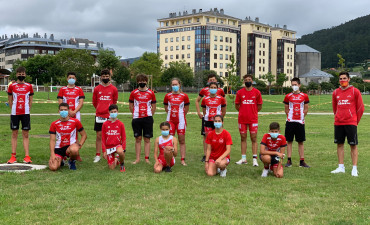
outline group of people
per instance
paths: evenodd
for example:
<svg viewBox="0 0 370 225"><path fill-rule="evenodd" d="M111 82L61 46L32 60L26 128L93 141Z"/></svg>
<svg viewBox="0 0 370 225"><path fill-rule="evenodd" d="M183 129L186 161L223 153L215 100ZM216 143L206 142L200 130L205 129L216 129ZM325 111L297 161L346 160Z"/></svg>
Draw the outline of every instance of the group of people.
<svg viewBox="0 0 370 225"><path fill-rule="evenodd" d="M308 112L309 99L307 94L300 92L300 78L292 78L291 85L293 92L285 96L284 100L286 116L285 135L280 134L280 125L276 122L272 122L269 127L269 133L264 134L260 146L260 152L259 157L264 166L261 177L266 177L271 170L277 178L283 177L283 168L282 161L285 157L285 148L287 147L287 160L285 167L292 167L292 149L294 138L298 145L300 160L299 166L309 168L304 158L305 124L305 118ZM230 153L233 142L230 134L223 126L227 103L224 92L218 85L216 75L212 74L208 76L207 86L201 90L195 102L197 112L201 122L204 155L201 161L204 162L206 175L213 176L219 173L222 178L226 176L227 171L226 167L230 162ZM71 71L67 76L68 85L60 89L58 96L60 118L52 123L50 127L50 155L49 166L50 170L56 170L67 163L72 170L76 170L76 161L82 161L79 151L86 141L87 135L81 123L80 111L83 106L85 97L81 88L75 85L77 75ZM109 169L114 169L119 165L121 173L125 171L126 134L124 125L118 118L118 109L117 105L118 91L110 82L111 74L109 70L102 70L100 76L102 83L94 88L92 103L96 110L94 130L96 131L96 152L94 163L100 162L101 157L107 160ZM160 124L161 135L154 140L154 172L159 173L163 171L170 172L178 152L178 143L180 147L181 165L186 166L186 147L185 136L187 124L186 119L190 103L188 95L182 92L180 79L174 77L171 81L172 92L165 94L163 102L167 116L166 121ZM332 104L335 116L334 133L338 156L339 166L331 173L344 173L344 144L346 136L351 149L351 154L353 165L352 176L358 176L357 165L358 151L357 126L364 112L364 107L360 91L349 84L350 78L348 73L342 72L339 76L341 86L333 92ZM129 108L132 114L132 127L135 140L136 159L133 164L139 163L141 154L141 143L144 142L145 162L150 163L149 159L156 103L155 93L147 87L148 81L147 76L141 74L136 77L138 88L132 91L129 98ZM258 166L258 145L257 141L258 123L258 113L262 108L263 101L260 91L253 87L253 75L244 75L243 80L245 86L238 91L235 98L235 107L238 112L238 122L241 141L241 159L235 163L239 165L247 164L247 141L248 129L252 147L252 166ZM30 111L34 94L32 85L24 82L26 72L24 67L19 67L16 71L17 81L11 84L8 89L8 98L11 109L12 153L9 164L17 162L16 153L19 124L22 123L23 144L25 151L24 163L32 163L29 153L29 142L28 133L31 128L30 121Z"/></svg>

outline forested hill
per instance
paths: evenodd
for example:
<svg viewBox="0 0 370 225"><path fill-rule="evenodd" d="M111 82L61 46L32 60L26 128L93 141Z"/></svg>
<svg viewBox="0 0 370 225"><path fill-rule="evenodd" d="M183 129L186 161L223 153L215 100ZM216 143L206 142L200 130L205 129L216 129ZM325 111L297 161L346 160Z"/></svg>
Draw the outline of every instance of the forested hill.
<svg viewBox="0 0 370 225"><path fill-rule="evenodd" d="M311 34L304 35L299 39L297 40L297 44L305 44L321 52L322 54L322 68L337 67L338 60L337 53L341 54L346 61L345 62L346 66L350 66L354 63L360 63L367 59L370 59L370 14L350 21L335 27L330 28L317 31Z"/></svg>

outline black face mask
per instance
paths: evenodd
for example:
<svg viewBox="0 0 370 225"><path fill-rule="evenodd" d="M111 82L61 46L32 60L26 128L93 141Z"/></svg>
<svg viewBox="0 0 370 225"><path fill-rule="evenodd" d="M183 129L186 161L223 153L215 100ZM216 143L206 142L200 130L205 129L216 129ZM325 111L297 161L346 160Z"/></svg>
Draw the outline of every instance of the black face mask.
<svg viewBox="0 0 370 225"><path fill-rule="evenodd" d="M252 86L252 82L245 82L245 86L247 87L251 87Z"/></svg>
<svg viewBox="0 0 370 225"><path fill-rule="evenodd" d="M17 76L17 79L21 81L23 81L25 78L25 76Z"/></svg>
<svg viewBox="0 0 370 225"><path fill-rule="evenodd" d="M103 82L107 84L110 80L109 78L105 78L107 79L102 79Z"/></svg>
<svg viewBox="0 0 370 225"><path fill-rule="evenodd" d="M146 83L138 83L138 84L140 88L144 88L146 85Z"/></svg>

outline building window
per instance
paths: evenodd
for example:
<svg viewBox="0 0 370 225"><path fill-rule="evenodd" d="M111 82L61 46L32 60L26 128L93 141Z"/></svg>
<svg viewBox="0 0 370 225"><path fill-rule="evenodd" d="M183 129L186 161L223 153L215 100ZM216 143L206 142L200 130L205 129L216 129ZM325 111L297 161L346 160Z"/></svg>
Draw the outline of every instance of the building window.
<svg viewBox="0 0 370 225"><path fill-rule="evenodd" d="M166 22L166 26L169 26L169 22Z"/></svg>
<svg viewBox="0 0 370 225"><path fill-rule="evenodd" d="M176 25L179 25L179 21L176 21Z"/></svg>
<svg viewBox="0 0 370 225"><path fill-rule="evenodd" d="M224 68L223 67L223 63L220 63L220 69Z"/></svg>
<svg viewBox="0 0 370 225"><path fill-rule="evenodd" d="M206 21L207 22L209 22L209 18L207 16Z"/></svg>
<svg viewBox="0 0 370 225"><path fill-rule="evenodd" d="M265 72L265 67L263 67L263 72Z"/></svg>
<svg viewBox="0 0 370 225"><path fill-rule="evenodd" d="M232 38L230 38L230 43L232 43Z"/></svg>
<svg viewBox="0 0 370 225"><path fill-rule="evenodd" d="M179 59L179 55L177 53L176 55L176 59Z"/></svg>
<svg viewBox="0 0 370 225"><path fill-rule="evenodd" d="M185 50L185 45L182 45L182 50Z"/></svg>
<svg viewBox="0 0 370 225"><path fill-rule="evenodd" d="M35 50L33 49L29 49L28 52L28 54L35 54Z"/></svg>
<svg viewBox="0 0 370 225"><path fill-rule="evenodd" d="M289 66L289 62L287 62L287 66Z"/></svg>
<svg viewBox="0 0 370 225"><path fill-rule="evenodd" d="M263 59L263 64L265 64L265 59Z"/></svg>
<svg viewBox="0 0 370 225"><path fill-rule="evenodd" d="M27 49L21 49L21 54L27 54Z"/></svg>
<svg viewBox="0 0 370 225"><path fill-rule="evenodd" d="M224 22L223 18L222 20L221 18L220 23L223 24Z"/></svg>
<svg viewBox="0 0 370 225"><path fill-rule="evenodd" d="M187 49L191 49L191 45L187 45Z"/></svg>
<svg viewBox="0 0 370 225"><path fill-rule="evenodd" d="M170 50L173 51L173 46L172 47L171 45Z"/></svg>
<svg viewBox="0 0 370 225"><path fill-rule="evenodd" d="M188 19L188 23L191 23L191 19Z"/></svg>
<svg viewBox="0 0 370 225"><path fill-rule="evenodd" d="M223 42L223 36L220 36L220 42Z"/></svg>
<svg viewBox="0 0 370 225"><path fill-rule="evenodd" d="M259 48L263 47L262 46L262 43L259 43Z"/></svg>
<svg viewBox="0 0 370 225"><path fill-rule="evenodd" d="M261 67L259 67L259 71L261 72Z"/></svg>
<svg viewBox="0 0 370 225"><path fill-rule="evenodd" d="M228 51L229 47L230 46L225 45L225 51Z"/></svg>
<svg viewBox="0 0 370 225"><path fill-rule="evenodd" d="M54 50L48 50L48 54L54 55Z"/></svg>
<svg viewBox="0 0 370 225"><path fill-rule="evenodd" d="M214 50L217 50L217 45L215 43L214 48Z"/></svg>
<svg viewBox="0 0 370 225"><path fill-rule="evenodd" d="M223 58L223 54L220 54L220 60L224 59Z"/></svg>
<svg viewBox="0 0 370 225"><path fill-rule="evenodd" d="M263 48L265 48L265 43L263 43Z"/></svg>
<svg viewBox="0 0 370 225"><path fill-rule="evenodd" d="M214 54L214 59L217 59L217 54Z"/></svg>
<svg viewBox="0 0 370 225"><path fill-rule="evenodd" d="M40 51L39 50L35 50L35 54L39 54Z"/></svg>
<svg viewBox="0 0 370 225"><path fill-rule="evenodd" d="M220 72L220 76L222 77L223 76L223 72Z"/></svg>
<svg viewBox="0 0 370 225"><path fill-rule="evenodd" d="M230 45L229 51L230 49L230 53L232 51L232 47Z"/></svg>
<svg viewBox="0 0 370 225"><path fill-rule="evenodd" d="M228 72L225 72L225 77L228 77Z"/></svg>
<svg viewBox="0 0 370 225"><path fill-rule="evenodd" d="M165 64L165 68L169 67L168 66L168 64Z"/></svg>
<svg viewBox="0 0 370 225"><path fill-rule="evenodd" d="M197 22L200 22L200 20L201 19L197 18Z"/></svg>
<svg viewBox="0 0 370 225"><path fill-rule="evenodd" d="M185 59L185 55L183 53L182 55L182 59Z"/></svg>
<svg viewBox="0 0 370 225"><path fill-rule="evenodd" d="M185 41L185 36L182 36L182 41Z"/></svg>
<svg viewBox="0 0 370 225"><path fill-rule="evenodd" d="M265 56L265 51L263 51L263 56Z"/></svg>
<svg viewBox="0 0 370 225"><path fill-rule="evenodd" d="M260 30L260 27L257 27L257 30Z"/></svg>
<svg viewBox="0 0 370 225"><path fill-rule="evenodd" d="M187 36L187 40L190 41L191 39L191 37L189 36Z"/></svg>
<svg viewBox="0 0 370 225"><path fill-rule="evenodd" d="M168 58L168 55L165 55L165 60L169 59Z"/></svg>
<svg viewBox="0 0 370 225"><path fill-rule="evenodd" d="M214 41L217 41L217 36L215 34L214 39Z"/></svg>
<svg viewBox="0 0 370 225"><path fill-rule="evenodd" d="M260 57L259 62L261 65L261 61L262 61Z"/></svg>
<svg viewBox="0 0 370 225"><path fill-rule="evenodd" d="M176 50L179 50L179 46L176 46Z"/></svg>
<svg viewBox="0 0 370 225"><path fill-rule="evenodd" d="M223 49L223 45L220 45L220 51L224 50Z"/></svg>
<svg viewBox="0 0 370 225"><path fill-rule="evenodd" d="M166 45L165 50L166 51L168 51L168 47Z"/></svg>
<svg viewBox="0 0 370 225"><path fill-rule="evenodd" d="M170 38L170 42L173 42L173 38Z"/></svg>
<svg viewBox="0 0 370 225"><path fill-rule="evenodd" d="M179 42L179 37L176 37L176 42Z"/></svg>
<svg viewBox="0 0 370 225"><path fill-rule="evenodd" d="M168 38L165 38L165 43L168 43Z"/></svg>
<svg viewBox="0 0 370 225"><path fill-rule="evenodd" d="M190 58L190 53L188 53L187 56L187 58Z"/></svg>
<svg viewBox="0 0 370 225"><path fill-rule="evenodd" d="M183 20L183 24L185 24L185 20Z"/></svg>
<svg viewBox="0 0 370 225"><path fill-rule="evenodd" d="M42 50L42 54L46 54L47 51L46 50Z"/></svg>
<svg viewBox="0 0 370 225"><path fill-rule="evenodd" d="M261 79L261 75L259 75L259 79Z"/></svg>
<svg viewBox="0 0 370 225"><path fill-rule="evenodd" d="M190 68L190 63L188 63L187 64Z"/></svg>
<svg viewBox="0 0 370 225"><path fill-rule="evenodd" d="M259 51L259 56L261 56L261 51Z"/></svg>
<svg viewBox="0 0 370 225"><path fill-rule="evenodd" d="M225 54L225 60L228 60L229 58L228 54Z"/></svg>
<svg viewBox="0 0 370 225"><path fill-rule="evenodd" d="M170 55L170 59L173 59L173 55Z"/></svg>
<svg viewBox="0 0 370 225"><path fill-rule="evenodd" d="M217 63L214 63L214 68L217 68Z"/></svg>

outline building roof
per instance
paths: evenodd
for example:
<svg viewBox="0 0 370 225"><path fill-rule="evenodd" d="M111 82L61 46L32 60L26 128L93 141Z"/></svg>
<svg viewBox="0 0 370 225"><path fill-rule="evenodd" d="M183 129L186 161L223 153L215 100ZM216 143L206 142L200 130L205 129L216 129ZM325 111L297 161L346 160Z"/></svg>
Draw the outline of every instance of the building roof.
<svg viewBox="0 0 370 225"><path fill-rule="evenodd" d="M322 71L318 69L314 68L312 68L309 72L299 76L299 78L313 78L323 77L330 78L334 76L330 74Z"/></svg>
<svg viewBox="0 0 370 225"><path fill-rule="evenodd" d="M302 45L296 45L296 52L307 52L316 53L320 53L320 52L304 44Z"/></svg>
<svg viewBox="0 0 370 225"><path fill-rule="evenodd" d="M174 13L170 13L170 17L163 18L156 20L159 21L163 21L176 18L181 18L192 17L196 15L200 15L211 16L221 17L225 18L234 19L240 21L240 19L235 17L234 17L224 14L224 10L223 9L219 10L217 8L213 9L210 9L210 11L202 11L202 9L199 9L199 11L197 13L195 9L193 9L192 13L187 13L189 12L185 11L181 14L181 12L178 13L180 14Z"/></svg>

